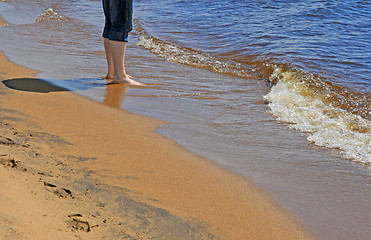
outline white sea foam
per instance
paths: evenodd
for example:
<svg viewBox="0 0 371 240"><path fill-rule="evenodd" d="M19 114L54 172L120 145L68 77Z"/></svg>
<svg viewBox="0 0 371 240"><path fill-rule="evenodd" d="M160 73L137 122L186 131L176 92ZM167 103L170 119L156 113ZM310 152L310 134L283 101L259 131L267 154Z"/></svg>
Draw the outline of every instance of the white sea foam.
<svg viewBox="0 0 371 240"><path fill-rule="evenodd" d="M39 15L37 19L36 18L36 22L42 22L55 21L59 21L61 22L67 20L67 18L59 14L51 7L52 8L49 8Z"/></svg>
<svg viewBox="0 0 371 240"><path fill-rule="evenodd" d="M309 94L303 94L303 86L289 78L298 77L291 72L276 68L274 73L272 74L272 78L278 78L277 84L273 86L270 92L265 97L269 104L272 114L277 117L280 121L291 123L290 127L310 134L307 139L317 145L340 150L344 157L367 165L371 165L371 122L358 115L350 113L343 109L338 108L324 102L320 97L316 98Z"/></svg>

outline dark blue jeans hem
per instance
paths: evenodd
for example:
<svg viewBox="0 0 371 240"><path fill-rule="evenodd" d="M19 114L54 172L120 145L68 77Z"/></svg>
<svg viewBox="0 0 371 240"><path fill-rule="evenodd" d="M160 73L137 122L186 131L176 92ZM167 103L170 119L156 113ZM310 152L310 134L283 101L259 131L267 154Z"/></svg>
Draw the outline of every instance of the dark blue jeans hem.
<svg viewBox="0 0 371 240"><path fill-rule="evenodd" d="M108 39L113 41L128 42L128 38L129 34L128 32L116 32L111 30L105 29L104 28L103 35L101 35L105 38L109 38Z"/></svg>

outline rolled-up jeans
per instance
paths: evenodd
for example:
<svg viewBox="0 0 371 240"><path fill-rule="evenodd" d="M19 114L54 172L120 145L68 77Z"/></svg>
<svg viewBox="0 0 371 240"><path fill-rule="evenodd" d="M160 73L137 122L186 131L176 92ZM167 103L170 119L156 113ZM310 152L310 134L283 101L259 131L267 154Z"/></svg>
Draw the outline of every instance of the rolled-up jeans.
<svg viewBox="0 0 371 240"><path fill-rule="evenodd" d="M132 21L133 5L132 0L102 0L103 7L105 18L105 24L103 32L103 37L109 39L113 41L128 42L128 34L132 29Z"/></svg>

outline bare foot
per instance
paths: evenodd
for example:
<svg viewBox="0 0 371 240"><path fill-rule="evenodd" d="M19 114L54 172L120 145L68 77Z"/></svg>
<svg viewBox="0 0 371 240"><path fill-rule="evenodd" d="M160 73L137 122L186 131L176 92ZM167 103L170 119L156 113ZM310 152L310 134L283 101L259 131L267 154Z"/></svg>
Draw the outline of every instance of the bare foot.
<svg viewBox="0 0 371 240"><path fill-rule="evenodd" d="M112 79L114 78L108 75L100 77L103 79Z"/></svg>
<svg viewBox="0 0 371 240"><path fill-rule="evenodd" d="M105 76L100 77L103 79L114 79L114 77L108 74ZM127 77L131 79L133 77L131 75L127 75Z"/></svg>
<svg viewBox="0 0 371 240"><path fill-rule="evenodd" d="M110 83L113 84L128 84L134 86L145 86L145 84L140 83L130 78L130 76L129 76L127 77L126 77L122 79L115 79Z"/></svg>

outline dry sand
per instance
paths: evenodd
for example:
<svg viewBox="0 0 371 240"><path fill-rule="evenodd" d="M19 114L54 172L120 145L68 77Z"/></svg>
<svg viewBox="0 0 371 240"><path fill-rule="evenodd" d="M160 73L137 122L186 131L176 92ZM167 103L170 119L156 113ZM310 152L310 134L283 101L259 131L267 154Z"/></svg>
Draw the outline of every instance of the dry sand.
<svg viewBox="0 0 371 240"><path fill-rule="evenodd" d="M267 195L244 178L228 172L208 161L184 150L172 141L157 134L156 130L163 122L129 113L50 86L51 92L19 91L8 88L0 82L0 239L234 239L238 240L251 239L311 239L308 235L295 221L292 217L278 207ZM0 51L0 80L20 81L15 79L19 78L36 83L41 82L33 76L37 72L12 64ZM111 85L112 91L120 92L121 85Z"/></svg>

